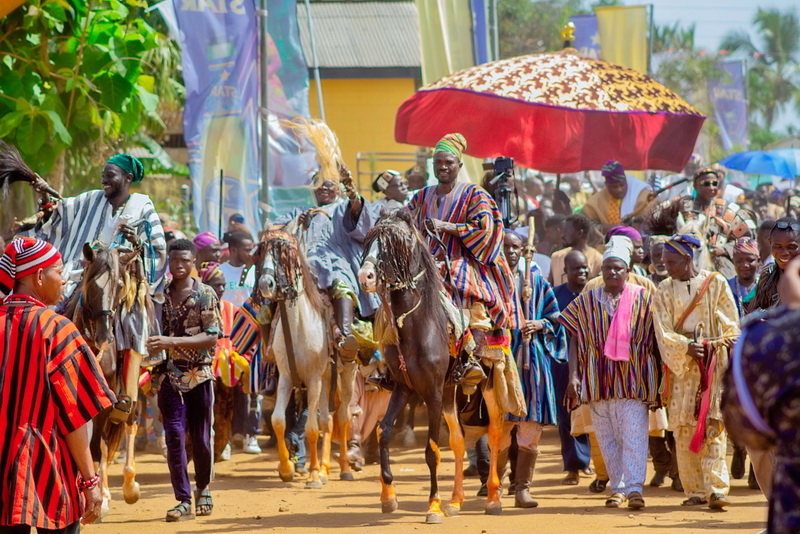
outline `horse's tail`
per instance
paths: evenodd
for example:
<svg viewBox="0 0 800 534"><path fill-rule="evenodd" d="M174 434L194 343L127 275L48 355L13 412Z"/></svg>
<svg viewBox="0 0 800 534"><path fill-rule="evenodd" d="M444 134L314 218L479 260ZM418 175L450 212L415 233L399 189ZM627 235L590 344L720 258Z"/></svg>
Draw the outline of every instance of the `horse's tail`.
<svg viewBox="0 0 800 534"><path fill-rule="evenodd" d="M103 432L107 447L108 453L108 461L111 462L119 449L124 437L125 431L125 423L115 423L111 422L110 418L107 417L104 431Z"/></svg>

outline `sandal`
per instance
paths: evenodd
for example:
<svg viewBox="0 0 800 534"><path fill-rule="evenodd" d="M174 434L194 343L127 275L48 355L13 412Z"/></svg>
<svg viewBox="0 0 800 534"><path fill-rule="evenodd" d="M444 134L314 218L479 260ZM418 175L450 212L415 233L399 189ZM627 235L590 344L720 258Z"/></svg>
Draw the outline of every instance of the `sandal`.
<svg viewBox="0 0 800 534"><path fill-rule="evenodd" d="M602 480L598 478L593 481L589 486L589 490L594 493L600 493L604 492L606 488L609 481L608 479Z"/></svg>
<svg viewBox="0 0 800 534"><path fill-rule="evenodd" d="M195 490L195 508L197 516L211 516L214 506L210 490L206 487L203 491L198 494L197 490Z"/></svg>
<svg viewBox="0 0 800 534"><path fill-rule="evenodd" d="M569 471L566 476L562 480L562 485L579 485L579 475L577 471Z"/></svg>
<svg viewBox="0 0 800 534"><path fill-rule="evenodd" d="M605 503L605 507L610 508L619 508L621 504L625 501L625 496L620 493L613 493L611 497L607 499Z"/></svg>
<svg viewBox="0 0 800 534"><path fill-rule="evenodd" d="M194 517L191 513L191 503L187 502L182 502L174 507L167 511L165 519L166 522L175 522L188 519L193 519Z"/></svg>
<svg viewBox="0 0 800 534"><path fill-rule="evenodd" d="M628 508L635 509L640 509L645 507L645 502L640 492L631 492L628 496Z"/></svg>
<svg viewBox="0 0 800 534"><path fill-rule="evenodd" d="M698 506L707 504L706 500L698 496L694 496L682 502L682 506Z"/></svg>

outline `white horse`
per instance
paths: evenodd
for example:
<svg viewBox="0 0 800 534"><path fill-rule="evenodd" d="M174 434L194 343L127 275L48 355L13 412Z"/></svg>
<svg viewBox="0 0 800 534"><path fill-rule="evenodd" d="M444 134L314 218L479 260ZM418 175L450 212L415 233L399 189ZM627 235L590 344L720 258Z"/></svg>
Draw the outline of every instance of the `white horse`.
<svg viewBox="0 0 800 534"><path fill-rule="evenodd" d="M282 481L292 481L294 470L284 438L286 423L285 413L292 391L304 384L307 389L308 416L305 429L309 445L309 459L307 488L320 488L329 476L331 441L333 423L329 408L329 400L334 353L330 329L331 313L312 277L307 262L294 237L282 231L270 231L262 236L256 259L259 291L262 297L277 304L270 330L271 340L263 340L269 354L276 362L279 372L276 402L272 417L273 428L276 434L279 459L279 473ZM347 442L350 403L357 365L353 362L339 367L339 405L337 411L342 450ZM346 453L341 453L339 460L342 480L354 480ZM322 459L316 451L321 431L323 439Z"/></svg>

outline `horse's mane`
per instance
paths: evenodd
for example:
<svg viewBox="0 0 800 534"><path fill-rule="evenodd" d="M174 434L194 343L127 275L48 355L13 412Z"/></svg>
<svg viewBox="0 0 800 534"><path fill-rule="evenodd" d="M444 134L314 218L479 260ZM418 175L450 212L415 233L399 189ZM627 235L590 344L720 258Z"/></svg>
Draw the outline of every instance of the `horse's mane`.
<svg viewBox="0 0 800 534"><path fill-rule="evenodd" d="M365 242L364 250L368 251L375 241L379 241L381 250L376 266L379 273L389 266L398 278L396 282L402 285L411 285L419 272L412 272L413 259L418 259L420 268L425 274L416 283L421 299L420 308L429 313L436 326L447 332L448 320L441 302L441 294L445 289L439 273L439 269L428 247L414 224L412 214L403 208L382 216L377 223L368 233Z"/></svg>
<svg viewBox="0 0 800 534"><path fill-rule="evenodd" d="M321 312L325 309L323 300L305 256L301 251L295 237L281 229L271 229L261 234L261 246L265 254L269 254L273 248L276 252L274 256L276 262L282 266L287 277L292 281L296 279L298 268L303 281L303 286L312 307ZM263 265L263 258L259 268ZM294 300L290 296L289 300Z"/></svg>

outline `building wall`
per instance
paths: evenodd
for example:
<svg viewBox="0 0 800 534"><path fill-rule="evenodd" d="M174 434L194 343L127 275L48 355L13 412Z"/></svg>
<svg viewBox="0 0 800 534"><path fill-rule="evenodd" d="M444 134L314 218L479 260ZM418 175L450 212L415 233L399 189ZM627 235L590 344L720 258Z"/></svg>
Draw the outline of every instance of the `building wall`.
<svg viewBox="0 0 800 534"><path fill-rule="evenodd" d="M322 93L327 123L338 137L343 156L348 165L355 174L357 152L400 152L413 154L416 148L409 145L399 144L394 141L394 125L396 113L401 103L415 92L415 80L411 78L393 78L391 79L321 79ZM312 77L309 96L311 116L319 118L318 102L315 84ZM406 169L395 169L401 171Z"/></svg>

